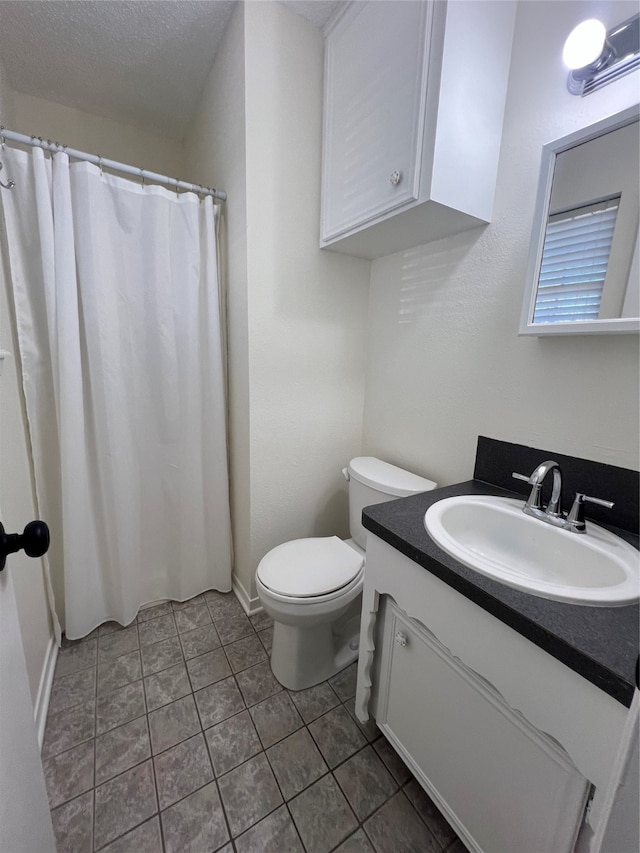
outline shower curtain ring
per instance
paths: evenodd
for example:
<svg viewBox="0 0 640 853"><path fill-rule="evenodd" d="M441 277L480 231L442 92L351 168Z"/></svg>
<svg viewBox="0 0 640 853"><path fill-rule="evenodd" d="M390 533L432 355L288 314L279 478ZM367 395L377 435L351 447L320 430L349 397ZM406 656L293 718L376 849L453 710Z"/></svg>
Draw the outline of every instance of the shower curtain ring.
<svg viewBox="0 0 640 853"><path fill-rule="evenodd" d="M98 156L100 175L101 179L103 176L103 170L102 157L103 156L99 155Z"/></svg>
<svg viewBox="0 0 640 853"><path fill-rule="evenodd" d="M0 182L0 187L11 190L15 185L15 183L13 180L9 180L6 184L1 181ZM3 168L3 165L1 161L0 164L0 172Z"/></svg>
<svg viewBox="0 0 640 853"><path fill-rule="evenodd" d="M141 182L141 187L144 188L145 186L145 181L144 170L145 169L141 168L139 170Z"/></svg>

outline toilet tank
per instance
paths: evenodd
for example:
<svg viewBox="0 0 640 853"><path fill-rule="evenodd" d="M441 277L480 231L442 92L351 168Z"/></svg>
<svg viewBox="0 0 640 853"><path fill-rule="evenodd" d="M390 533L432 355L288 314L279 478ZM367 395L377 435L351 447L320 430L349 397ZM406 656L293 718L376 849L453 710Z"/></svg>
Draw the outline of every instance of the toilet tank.
<svg viewBox="0 0 640 853"><path fill-rule="evenodd" d="M436 483L373 457L362 456L352 459L348 466L343 472L349 483L349 516L351 537L364 549L366 545L366 532L361 522L363 507L431 490L437 487Z"/></svg>

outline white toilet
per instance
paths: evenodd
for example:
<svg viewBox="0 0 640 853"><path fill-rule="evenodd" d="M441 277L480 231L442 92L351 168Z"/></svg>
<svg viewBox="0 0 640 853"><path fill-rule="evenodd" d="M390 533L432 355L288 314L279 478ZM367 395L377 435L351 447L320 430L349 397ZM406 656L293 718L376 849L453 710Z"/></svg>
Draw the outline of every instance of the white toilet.
<svg viewBox="0 0 640 853"><path fill-rule="evenodd" d="M266 554L259 564L256 576L257 592L264 609L275 620L271 661L272 672L281 684L290 690L302 690L329 678L357 658L362 588L364 577L366 532L361 523L362 509L367 506L430 490L437 484L373 457L353 458L343 473L349 484L349 514L351 538L345 541L335 537L319 537L294 540L278 546Z"/></svg>

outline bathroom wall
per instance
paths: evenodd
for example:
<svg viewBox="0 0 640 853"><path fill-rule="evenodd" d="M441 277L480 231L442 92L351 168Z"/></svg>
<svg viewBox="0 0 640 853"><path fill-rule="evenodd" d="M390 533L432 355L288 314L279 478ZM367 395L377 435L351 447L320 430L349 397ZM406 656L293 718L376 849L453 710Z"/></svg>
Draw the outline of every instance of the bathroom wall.
<svg viewBox="0 0 640 853"><path fill-rule="evenodd" d="M21 532L26 524L37 516L19 372L19 357L11 313L7 276L3 257L0 267L0 349L12 353L4 360L0 384L0 519L9 533ZM41 683L44 669L52 649L53 638L46 596L42 560L28 558L21 552L10 557L5 570L11 572L32 700L37 715L43 714ZM14 117L13 93L8 83L4 67L0 61L0 122L10 127ZM3 169L0 178L6 183L7 173Z"/></svg>
<svg viewBox="0 0 640 853"><path fill-rule="evenodd" d="M234 549L234 562L237 572L250 564L250 439L249 365L247 289L246 159L244 5L237 3L205 87L197 113L185 137L185 178L225 190L230 201L221 208L222 217L221 244L223 251L223 283L227 322L228 406L230 477L230 492ZM246 586L250 589L250 578L246 577Z"/></svg>
<svg viewBox="0 0 640 853"><path fill-rule="evenodd" d="M377 455L446 484L472 477L477 434L540 447L634 469L639 468L639 356L637 335L536 338L517 336L542 148L544 144L638 101L639 76L637 72L585 98L569 95L561 55L565 37L576 24L587 17L600 17L610 28L638 11L635 3L615 1L542 3L525 0L518 9L493 224L455 237L373 261L364 422L364 452Z"/></svg>
<svg viewBox="0 0 640 853"><path fill-rule="evenodd" d="M323 56L323 40L320 30L279 4L250 2L236 12L223 48L236 56L241 48L238 19L243 14L245 114L245 146L231 147L212 132L208 150L198 142L198 172L220 176L229 191L229 293L231 373L231 457L235 518L236 579L246 603L256 606L254 576L258 562L268 549L288 539L313 535L347 534L346 485L339 471L353 455L360 454L366 343L365 336L370 262L318 250ZM233 94L241 85L241 72L230 58L216 63L203 102L197 128L214 127L214 110L233 111ZM246 308L241 262L242 242L232 224L230 209L238 202L234 188L242 189L238 164L243 158L246 171ZM197 148L187 139L187 158ZM241 363L233 362L239 350Z"/></svg>
<svg viewBox="0 0 640 853"><path fill-rule="evenodd" d="M131 125L52 102L16 91L14 95L15 109L15 122L13 126L4 123L13 130L29 135L33 134L62 143L77 149L175 177L183 177L183 147L180 141L163 137Z"/></svg>

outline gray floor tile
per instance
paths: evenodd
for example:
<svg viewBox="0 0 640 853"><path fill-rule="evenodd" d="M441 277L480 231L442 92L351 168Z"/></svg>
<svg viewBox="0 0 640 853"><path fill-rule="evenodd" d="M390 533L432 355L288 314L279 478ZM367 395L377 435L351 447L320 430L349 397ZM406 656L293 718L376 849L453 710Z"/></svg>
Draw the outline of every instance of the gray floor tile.
<svg viewBox="0 0 640 853"><path fill-rule="evenodd" d="M245 705L234 678L230 677L214 684L208 686L198 691L194 694L203 728L208 728L223 720L244 710Z"/></svg>
<svg viewBox="0 0 640 853"><path fill-rule="evenodd" d="M280 792L265 755L261 753L218 779L220 792L231 831L232 837L239 835L274 809L283 802Z"/></svg>
<svg viewBox="0 0 640 853"><path fill-rule="evenodd" d="M96 629L99 637L102 637L115 632L124 630L125 626L120 625L119 623L112 620L103 623Z"/></svg>
<svg viewBox="0 0 640 853"><path fill-rule="evenodd" d="M204 601L204 596L200 594L181 602L179 601L173 601L171 602L173 610L176 611L181 610L199 603Z"/></svg>
<svg viewBox="0 0 640 853"><path fill-rule="evenodd" d="M175 611L174 616L178 632L182 633L211 624L212 621L206 604L202 601L188 607Z"/></svg>
<svg viewBox="0 0 640 853"><path fill-rule="evenodd" d="M147 722L146 717L140 717L124 725L116 728L96 738L95 747L95 778L96 786L100 784L149 758L151 754Z"/></svg>
<svg viewBox="0 0 640 853"><path fill-rule="evenodd" d="M167 750L154 758L154 763L160 810L162 810L207 784L214 778L204 737L201 733Z"/></svg>
<svg viewBox="0 0 640 853"><path fill-rule="evenodd" d="M328 768L309 733L306 728L302 728L267 750L267 756L277 780L285 800L290 799L328 772Z"/></svg>
<svg viewBox="0 0 640 853"><path fill-rule="evenodd" d="M440 846L444 849L456 839L456 834L439 810L435 804L420 785L415 778L412 778L403 789L405 794L437 840Z"/></svg>
<svg viewBox="0 0 640 853"><path fill-rule="evenodd" d="M216 622L216 629L223 645L227 645L247 636L254 636L255 632L248 618L243 614L220 617Z"/></svg>
<svg viewBox="0 0 640 853"><path fill-rule="evenodd" d="M96 665L97 663L97 638L77 643L60 650L56 663L55 674L56 679Z"/></svg>
<svg viewBox="0 0 640 853"><path fill-rule="evenodd" d="M345 708L341 705L309 724L309 729L323 756L332 769L364 746L366 742L363 736L349 715Z"/></svg>
<svg viewBox="0 0 640 853"><path fill-rule="evenodd" d="M95 733L95 701L93 699L69 709L54 713L48 714L42 753L43 758L48 758L94 737Z"/></svg>
<svg viewBox="0 0 640 853"><path fill-rule="evenodd" d="M61 650L63 650L77 646L91 641L92 640L97 638L99 633L99 628L95 628L92 632L79 639L69 639L63 632L61 639Z"/></svg>
<svg viewBox="0 0 640 853"><path fill-rule="evenodd" d="M140 647L159 642L177 634L173 613L142 623L138 626L140 641Z"/></svg>
<svg viewBox="0 0 640 853"><path fill-rule="evenodd" d="M119 838L115 841L101 849L100 853L162 853L162 842L159 818L156 816L147 821Z"/></svg>
<svg viewBox="0 0 640 853"><path fill-rule="evenodd" d="M144 676L149 675L167 668L183 661L183 657L181 647L177 636L172 636L164 640L148 645L142 645L141 650L142 665Z"/></svg>
<svg viewBox="0 0 640 853"><path fill-rule="evenodd" d="M98 735L102 734L111 729L121 725L146 713L146 708L143 685L143 681L139 680L130 684L125 685L97 699L96 720L96 731Z"/></svg>
<svg viewBox="0 0 640 853"><path fill-rule="evenodd" d="M354 812L361 823L368 817L392 795L398 786L396 782L372 748L368 746L346 761L334 771L334 775Z"/></svg>
<svg viewBox="0 0 640 853"><path fill-rule="evenodd" d="M217 851L229 838L228 832L216 784L210 783L161 813L166 853L204 853L204 851Z"/></svg>
<svg viewBox="0 0 640 853"><path fill-rule="evenodd" d="M91 790L86 793L52 810L51 815L56 844L58 853L93 853L93 791Z"/></svg>
<svg viewBox="0 0 640 853"><path fill-rule="evenodd" d="M293 823L286 808L280 807L234 840L237 853L304 853L304 849L300 841Z"/></svg>
<svg viewBox="0 0 640 853"><path fill-rule="evenodd" d="M98 849L146 820L157 812L157 802L153 775L152 762L149 760L137 766L97 787L95 791L95 844Z"/></svg>
<svg viewBox="0 0 640 853"><path fill-rule="evenodd" d="M43 767L50 807L53 808L88 791L93 787L94 770L94 745L92 741L88 741L44 761Z"/></svg>
<svg viewBox="0 0 640 853"><path fill-rule="evenodd" d="M222 593L214 591L208 591L204 593L204 598L213 620L215 621L228 616L244 615L244 610L233 593Z"/></svg>
<svg viewBox="0 0 640 853"><path fill-rule="evenodd" d="M229 661L232 671L236 673L267 659L267 655L258 637L254 633L253 635L236 641L225 647L225 652Z"/></svg>
<svg viewBox="0 0 640 853"><path fill-rule="evenodd" d="M348 836L357 828L357 821L334 778L329 773L288 803L296 826L308 853L327 853Z"/></svg>
<svg viewBox="0 0 640 853"><path fill-rule="evenodd" d="M206 730L205 734L216 776L220 776L262 751L262 747L251 718L246 710Z"/></svg>
<svg viewBox="0 0 640 853"><path fill-rule="evenodd" d="M355 696L356 691L357 673L357 662L354 662L331 678L330 677L329 682L343 702Z"/></svg>
<svg viewBox="0 0 640 853"><path fill-rule="evenodd" d="M105 636L99 636L98 649L98 659L100 662L117 658L133 651L139 647L138 632L138 628L136 623L122 630Z"/></svg>
<svg viewBox="0 0 640 853"><path fill-rule="evenodd" d="M151 712L148 717L151 737L152 750L155 755L199 732L201 728L193 697L190 695L171 703Z"/></svg>
<svg viewBox="0 0 640 853"><path fill-rule="evenodd" d="M252 706L283 690L282 686L273 675L269 661L267 660L238 673L236 677L237 682L247 706Z"/></svg>
<svg viewBox="0 0 640 853"><path fill-rule="evenodd" d="M140 651L136 650L119 658L101 663L98 665L97 692L99 697L104 695L126 684L139 680L142 676Z"/></svg>
<svg viewBox="0 0 640 853"><path fill-rule="evenodd" d="M67 709L95 698L96 668L92 667L57 679L53 682L49 705L49 713L54 713Z"/></svg>
<svg viewBox="0 0 640 853"><path fill-rule="evenodd" d="M152 606L142 608L138 611L137 618L137 623L145 622L158 617L167 615L171 613L173 608L170 601L166 601Z"/></svg>
<svg viewBox="0 0 640 853"><path fill-rule="evenodd" d="M222 648L219 648L187 661L187 665L189 676L193 690L198 690L208 685L219 681L230 676L231 672L227 658Z"/></svg>
<svg viewBox="0 0 640 853"><path fill-rule="evenodd" d="M440 848L433 835L419 817L415 810L402 792L399 792L370 818L364 824L365 830L377 853L414 853L419 850L423 853L439 853Z"/></svg>
<svg viewBox="0 0 640 853"><path fill-rule="evenodd" d="M375 853L363 830L359 829L336 849L335 853Z"/></svg>
<svg viewBox="0 0 640 853"><path fill-rule="evenodd" d="M184 654L185 659L189 659L220 647L221 643L214 625L211 623L201 628L186 632L180 635L180 640Z"/></svg>
<svg viewBox="0 0 640 853"><path fill-rule="evenodd" d="M181 662L171 667L144 678L144 688L146 696L147 709L151 711L168 704L191 693L191 687L184 662Z"/></svg>
<svg viewBox="0 0 640 853"><path fill-rule="evenodd" d="M288 691L291 698L304 721L307 724L328 711L340 704L340 700L327 681L302 691Z"/></svg>
<svg viewBox="0 0 640 853"><path fill-rule="evenodd" d="M261 631L257 633L264 648L268 655L272 654L271 653L273 641L273 627Z"/></svg>
<svg viewBox="0 0 640 853"><path fill-rule="evenodd" d="M390 743L383 737L381 737L373 743L373 747L385 764L387 768L399 784L403 785L411 779L411 773Z"/></svg>
<svg viewBox="0 0 640 853"><path fill-rule="evenodd" d="M251 623L251 624L256 632L269 628L273 626L273 619L263 610L248 617Z"/></svg>
<svg viewBox="0 0 640 853"><path fill-rule="evenodd" d="M262 743L265 749L302 727L303 723L288 694L283 691L251 708L250 713Z"/></svg>

